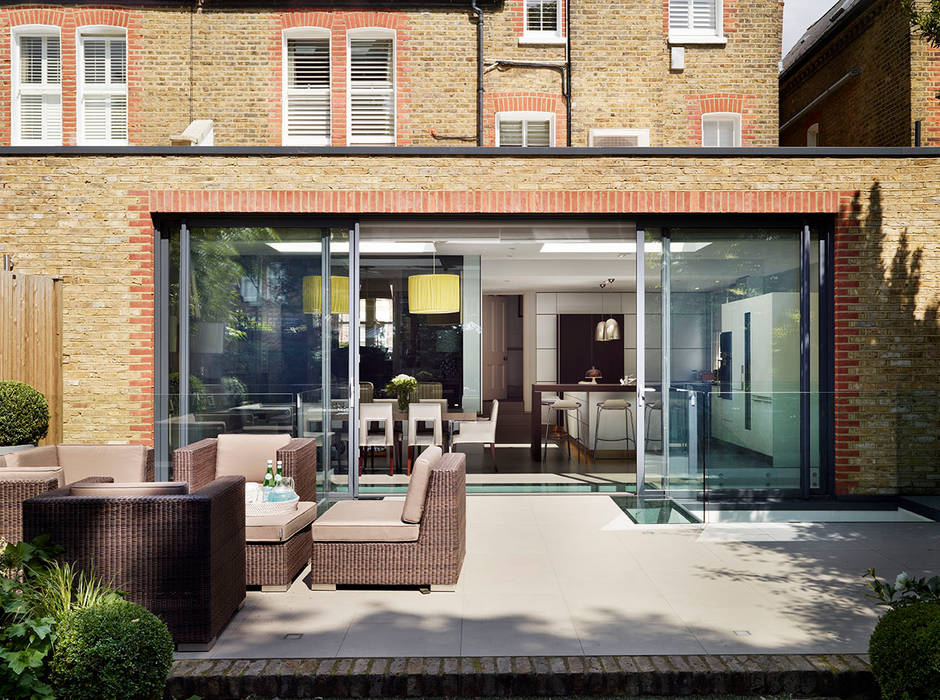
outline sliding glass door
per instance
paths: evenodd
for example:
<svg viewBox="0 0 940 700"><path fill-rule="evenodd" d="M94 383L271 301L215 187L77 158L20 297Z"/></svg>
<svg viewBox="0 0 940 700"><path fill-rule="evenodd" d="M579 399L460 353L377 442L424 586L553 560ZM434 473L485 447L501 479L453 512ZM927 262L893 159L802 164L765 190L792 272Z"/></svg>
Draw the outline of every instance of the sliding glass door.
<svg viewBox="0 0 940 700"><path fill-rule="evenodd" d="M170 477L173 448L223 433L282 434L316 438L318 443L318 492L348 492L350 439L355 427L350 419L351 369L355 367L355 343L349 342L355 330L355 284L350 281L353 229L294 226L205 225L197 221L170 226L161 232L157 276L162 281L158 302L158 356L156 438L161 473Z"/></svg>

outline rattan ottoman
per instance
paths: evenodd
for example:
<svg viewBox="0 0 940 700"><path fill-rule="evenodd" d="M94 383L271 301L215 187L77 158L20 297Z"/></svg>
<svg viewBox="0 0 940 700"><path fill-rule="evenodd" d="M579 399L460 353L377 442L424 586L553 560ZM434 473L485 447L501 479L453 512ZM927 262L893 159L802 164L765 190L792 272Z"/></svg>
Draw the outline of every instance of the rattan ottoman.
<svg viewBox="0 0 940 700"><path fill-rule="evenodd" d="M312 547L311 526L316 514L316 504L312 502L300 502L295 513L270 516L246 516L246 586L260 586L262 591L287 591L297 576L309 563Z"/></svg>

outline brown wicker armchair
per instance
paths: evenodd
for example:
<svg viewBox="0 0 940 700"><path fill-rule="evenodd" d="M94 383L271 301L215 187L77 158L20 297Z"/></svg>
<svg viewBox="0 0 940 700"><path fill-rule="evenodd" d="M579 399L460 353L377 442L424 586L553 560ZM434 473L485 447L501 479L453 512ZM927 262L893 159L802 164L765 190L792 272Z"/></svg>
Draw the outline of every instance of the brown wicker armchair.
<svg viewBox="0 0 940 700"><path fill-rule="evenodd" d="M215 438L207 438L174 451L174 479L188 482L191 489L198 489L221 475L242 475L247 481L262 482L264 477L266 459L282 460L284 475L294 478L296 492L302 501L316 501L316 440L309 438L293 438L288 434L261 435L247 434L223 434Z"/></svg>
<svg viewBox="0 0 940 700"><path fill-rule="evenodd" d="M440 454L439 448L433 447L426 452L436 452L428 466L426 487L414 489L421 472L418 459L405 502L385 499L381 501L340 501L314 522L310 580L312 589L327 590L338 584L430 586L434 590L452 590L457 584L466 550L466 520L465 455L461 453ZM424 501L416 513L411 502Z"/></svg>
<svg viewBox="0 0 940 700"><path fill-rule="evenodd" d="M207 650L245 599L245 531L244 478L232 476L222 477L188 494L185 484L177 482L177 495L122 495L122 484L105 484L117 488L111 494L100 488L91 495L72 495L82 487L95 487L87 481L42 494L23 502L23 531L27 540L45 533L65 549L61 557L85 569L94 568L95 574L166 621L178 650ZM149 485L152 491L165 493L173 484L160 483ZM143 484L128 484L126 491L144 491Z"/></svg>

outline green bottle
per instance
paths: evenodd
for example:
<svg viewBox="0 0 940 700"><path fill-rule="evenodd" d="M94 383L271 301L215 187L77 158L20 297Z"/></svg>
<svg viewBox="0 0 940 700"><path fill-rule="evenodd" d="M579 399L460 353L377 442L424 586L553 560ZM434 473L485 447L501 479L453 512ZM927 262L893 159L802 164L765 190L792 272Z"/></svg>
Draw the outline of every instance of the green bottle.
<svg viewBox="0 0 940 700"><path fill-rule="evenodd" d="M274 486L280 485L283 479L283 464L281 460L277 460L276 466L276 470L274 476Z"/></svg>
<svg viewBox="0 0 940 700"><path fill-rule="evenodd" d="M262 487L267 488L272 488L275 484L275 478L273 470L273 464L272 460L267 460L267 465L266 472L263 483L262 482Z"/></svg>

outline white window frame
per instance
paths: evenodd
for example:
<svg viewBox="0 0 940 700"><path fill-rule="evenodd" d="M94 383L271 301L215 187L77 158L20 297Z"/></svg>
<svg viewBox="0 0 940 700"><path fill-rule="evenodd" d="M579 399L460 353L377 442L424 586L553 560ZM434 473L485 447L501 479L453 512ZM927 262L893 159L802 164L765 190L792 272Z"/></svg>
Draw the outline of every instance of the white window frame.
<svg viewBox="0 0 940 700"><path fill-rule="evenodd" d="M731 121L734 125L734 142L731 147L741 147L742 133L742 116L740 113L728 112L703 113L701 120L702 140L702 146L705 147L705 124L707 120L726 121Z"/></svg>
<svg viewBox="0 0 940 700"><path fill-rule="evenodd" d="M15 146L20 145L53 146L62 145L62 86L63 68L61 28L51 25L16 25L11 31L11 144ZM27 88L20 85L20 58L19 41L21 37L45 37L54 36L59 37L59 82L57 88L46 85L38 86L30 84ZM58 139L25 140L21 139L20 108L20 94L41 95L58 94L60 111L59 122L59 131L60 135Z"/></svg>
<svg viewBox="0 0 940 700"><path fill-rule="evenodd" d="M724 34L724 13L723 0L713 0L715 7L716 27L705 30L695 30L690 27L680 30L672 30L671 25L671 16L667 16L668 36L668 43L673 44L687 45L691 44L724 45L728 42Z"/></svg>
<svg viewBox="0 0 940 700"><path fill-rule="evenodd" d="M282 38L282 145L330 146L332 142L332 118L333 114L332 91L334 72L332 52L332 37L330 29L318 27L297 27L284 30ZM329 82L326 91L330 105L329 134L324 138L290 137L288 133L288 40L299 39L324 39L328 39L329 63Z"/></svg>
<svg viewBox="0 0 940 700"><path fill-rule="evenodd" d="M346 63L347 69L346 84L347 88L346 107L346 140L348 145L397 145L397 120L398 104L397 81L397 57L398 47L396 31L391 28L357 28L348 30L346 38ZM352 100L353 96L351 42L355 39L392 39L391 75L393 104L392 122L393 126L391 141L378 137L362 137L354 138L352 134ZM354 90L357 92L369 90L360 87Z"/></svg>
<svg viewBox="0 0 940 700"><path fill-rule="evenodd" d="M820 131L819 123L814 123L808 128L807 133L807 138L806 147L817 147L819 139L819 129Z"/></svg>
<svg viewBox="0 0 940 700"><path fill-rule="evenodd" d="M505 111L496 113L495 118L496 147L502 146L501 141L500 126L502 119L515 121L520 120L523 122L523 141L527 140L527 131L524 124L529 121L549 121L550 142L548 147L555 147L555 114L551 112L527 111ZM531 148L525 142L521 148Z"/></svg>
<svg viewBox="0 0 940 700"><path fill-rule="evenodd" d="M637 147L650 147L650 129L622 128L598 128L596 129L591 129L589 133L589 146L594 147L595 137L612 136L637 137Z"/></svg>
<svg viewBox="0 0 940 700"><path fill-rule="evenodd" d="M128 138L118 139L95 140L85 139L85 104L86 90L84 76L85 67L84 54L84 43L86 39L105 38L123 38L125 47L125 81L123 86L115 86L109 83L86 92L97 95L123 95L125 99L125 108L127 121L126 128L129 137L130 125L130 106L128 85L129 81L129 55L127 29L121 27L102 25L89 25L76 28L76 81L77 145L128 145Z"/></svg>
<svg viewBox="0 0 940 700"><path fill-rule="evenodd" d="M519 45L564 45L567 40L563 32L563 15L564 7L563 0L554 0L556 4L556 14L557 22L555 30L530 30L528 26L528 4L529 0L518 0L522 3L523 23L523 34L518 41Z"/></svg>

